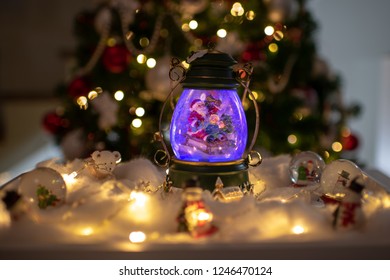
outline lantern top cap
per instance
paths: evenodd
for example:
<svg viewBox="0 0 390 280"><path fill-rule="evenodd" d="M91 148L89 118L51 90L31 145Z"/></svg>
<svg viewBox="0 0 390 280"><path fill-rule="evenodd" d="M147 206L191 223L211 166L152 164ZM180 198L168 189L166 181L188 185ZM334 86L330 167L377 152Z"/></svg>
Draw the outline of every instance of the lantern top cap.
<svg viewBox="0 0 390 280"><path fill-rule="evenodd" d="M183 87L214 89L226 89L238 87L238 83L235 78L233 67L237 62L228 54L213 49L211 50L202 50L191 54L187 59L187 61L190 65L190 67L186 74L186 78L182 82Z"/></svg>
<svg viewBox="0 0 390 280"><path fill-rule="evenodd" d="M238 63L237 62L230 54L224 53L214 49L204 49L206 50L201 50L196 52L192 52L188 58L187 57L187 61L191 66L202 65L216 65L224 67L230 67Z"/></svg>

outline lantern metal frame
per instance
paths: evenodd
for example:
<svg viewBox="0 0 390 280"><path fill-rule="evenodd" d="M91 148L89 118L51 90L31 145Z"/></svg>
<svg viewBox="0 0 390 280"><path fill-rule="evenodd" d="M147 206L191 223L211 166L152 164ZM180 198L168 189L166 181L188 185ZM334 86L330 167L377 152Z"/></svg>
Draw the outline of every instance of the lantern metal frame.
<svg viewBox="0 0 390 280"><path fill-rule="evenodd" d="M169 75L172 85L171 90L162 107L159 118L159 130L155 135L155 139L161 142L163 149L156 152L154 159L157 164L162 167L169 167L164 184L164 189L168 190L172 187L185 188L188 180L196 179L200 188L213 190L217 179L220 178L225 186L240 186L244 193L253 191L253 184L249 182L248 167L254 167L260 165L263 160L259 152L253 150L257 138L259 127L259 111L255 96L249 88L249 84L253 73L253 66L249 63L242 65L238 65L236 61L229 55L210 48L190 54L186 61L190 66L188 72L178 58L172 58ZM178 159L172 155L164 138L162 126L163 118L166 107L169 102L173 111L175 108L173 100L175 90L176 90L180 84L193 86L203 89L237 89L240 85L245 89L240 103L245 101L248 95L252 99L254 106L256 116L252 139L248 149L245 150L242 158L238 160L215 162L189 161ZM225 79L226 73L217 73L216 76L210 71L206 69L206 72L200 72L191 68L194 61L199 63L198 68L202 67L202 63L197 60L207 54L219 56L222 55L235 64L225 70L233 72L232 78Z"/></svg>

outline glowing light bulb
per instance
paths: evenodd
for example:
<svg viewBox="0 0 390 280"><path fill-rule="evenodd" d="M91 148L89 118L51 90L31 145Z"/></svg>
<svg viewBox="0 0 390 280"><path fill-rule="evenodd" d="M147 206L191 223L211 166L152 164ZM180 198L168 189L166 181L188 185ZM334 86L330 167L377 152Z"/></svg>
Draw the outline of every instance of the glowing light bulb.
<svg viewBox="0 0 390 280"><path fill-rule="evenodd" d="M185 69L188 69L190 65L185 61L182 61L182 64Z"/></svg>
<svg viewBox="0 0 390 280"><path fill-rule="evenodd" d="M127 32L125 36L127 40L129 40L133 37L134 33L132 31L128 31L130 32Z"/></svg>
<svg viewBox="0 0 390 280"><path fill-rule="evenodd" d="M330 153L328 151L324 151L323 155L325 159L328 159L330 157Z"/></svg>
<svg viewBox="0 0 390 280"><path fill-rule="evenodd" d="M63 174L62 176L68 188L71 184L72 186L76 181L76 179L75 179L77 176L78 175L76 171L73 172L69 174Z"/></svg>
<svg viewBox="0 0 390 280"><path fill-rule="evenodd" d="M149 58L148 60L147 58L146 65L150 68L154 68L156 65L156 60L153 58Z"/></svg>
<svg viewBox="0 0 390 280"><path fill-rule="evenodd" d="M195 30L198 26L198 22L195 20L191 20L189 23L189 28L193 30Z"/></svg>
<svg viewBox="0 0 390 280"><path fill-rule="evenodd" d="M296 119L296 120L301 121L302 120L304 116L303 116L302 112L296 112L295 111L294 116Z"/></svg>
<svg viewBox="0 0 390 280"><path fill-rule="evenodd" d="M275 40L279 41L283 39L284 37L284 35L282 31L278 30L274 32L273 36Z"/></svg>
<svg viewBox="0 0 390 280"><path fill-rule="evenodd" d="M145 37L142 37L139 41L140 46L145 47L147 47L149 44L149 39Z"/></svg>
<svg viewBox="0 0 390 280"><path fill-rule="evenodd" d="M388 195L382 199L382 204L384 208L390 208L390 195Z"/></svg>
<svg viewBox="0 0 390 280"><path fill-rule="evenodd" d="M232 15L238 17L236 16L241 16L243 15L245 11L244 8L243 8L241 3L237 2L233 4L230 12L231 14Z"/></svg>
<svg viewBox="0 0 390 280"><path fill-rule="evenodd" d="M119 101L123 100L124 96L124 95L123 91L119 90L115 92L114 97L117 101Z"/></svg>
<svg viewBox="0 0 390 280"><path fill-rule="evenodd" d="M107 42L107 46L112 47L116 45L116 39L112 37L108 39Z"/></svg>
<svg viewBox="0 0 390 280"><path fill-rule="evenodd" d="M144 64L147 60L147 57L145 55L141 54L139 55L138 55L136 59L138 60L136 61L140 64Z"/></svg>
<svg viewBox="0 0 390 280"><path fill-rule="evenodd" d="M227 31L224 29L219 29L217 32L217 36L221 38L225 38L227 34Z"/></svg>
<svg viewBox="0 0 390 280"><path fill-rule="evenodd" d="M139 107L135 110L135 114L139 117L140 117L144 116L145 112L145 109L141 107Z"/></svg>
<svg viewBox="0 0 390 280"><path fill-rule="evenodd" d="M287 141L291 144L295 144L297 142L297 138L294 134L290 134L287 138Z"/></svg>
<svg viewBox="0 0 390 280"><path fill-rule="evenodd" d="M80 107L80 109L86 110L88 107L88 102L87 97L83 96L81 96L77 98L77 103Z"/></svg>
<svg viewBox="0 0 390 280"><path fill-rule="evenodd" d="M343 147L341 143L336 141L337 142L332 143L332 150L336 152L338 152L342 151Z"/></svg>
<svg viewBox="0 0 390 280"><path fill-rule="evenodd" d="M181 27L184 32L189 32L190 31L190 27L188 23L184 23Z"/></svg>
<svg viewBox="0 0 390 280"><path fill-rule="evenodd" d="M273 35L274 33L274 27L270 26L266 26L264 30L265 34L269 36Z"/></svg>
<svg viewBox="0 0 390 280"><path fill-rule="evenodd" d="M251 20L250 21L254 20L254 19L256 15L254 11L251 10L247 12L246 15L247 20Z"/></svg>
<svg viewBox="0 0 390 280"><path fill-rule="evenodd" d="M261 102L265 101L266 97L264 93L260 91L259 93L258 91L258 97L255 99L258 100L260 102Z"/></svg>
<svg viewBox="0 0 390 280"><path fill-rule="evenodd" d="M131 107L129 110L129 114L134 115L135 113L136 108L135 107Z"/></svg>
<svg viewBox="0 0 390 280"><path fill-rule="evenodd" d="M348 128L343 128L341 132L341 134L343 137L347 137L351 135L351 130Z"/></svg>
<svg viewBox="0 0 390 280"><path fill-rule="evenodd" d="M142 120L138 118L134 119L132 122L132 126L135 128L140 128L142 125Z"/></svg>
<svg viewBox="0 0 390 280"><path fill-rule="evenodd" d="M200 47L204 44L203 43L202 39L198 39L200 38L194 40L194 46L199 47Z"/></svg>
<svg viewBox="0 0 390 280"><path fill-rule="evenodd" d="M132 191L130 194L129 199L128 210L132 220L133 220L138 223L146 223L150 221L150 220L153 216L153 206L151 202L151 196L143 192L139 191Z"/></svg>
<svg viewBox="0 0 390 280"><path fill-rule="evenodd" d="M278 45L274 43L271 43L268 47L269 51L273 53L276 53L278 50Z"/></svg>
<svg viewBox="0 0 390 280"><path fill-rule="evenodd" d="M91 227L84 227L86 228L82 228L80 231L80 234L84 236L89 236L93 234L94 233L94 229Z"/></svg>
<svg viewBox="0 0 390 280"><path fill-rule="evenodd" d="M145 241L146 240L146 236L144 232L140 231L134 231L129 234L129 239L131 243L141 243Z"/></svg>
<svg viewBox="0 0 390 280"><path fill-rule="evenodd" d="M200 212L199 214L198 212L197 219L199 221L208 221L212 219L212 215L210 213L204 212Z"/></svg>
<svg viewBox="0 0 390 280"><path fill-rule="evenodd" d="M257 100L259 95L256 91L252 91L252 95L249 95L249 99L252 100L253 100L253 98L256 100ZM253 97L252 96L253 94Z"/></svg>
<svg viewBox="0 0 390 280"><path fill-rule="evenodd" d="M130 193L130 197L129 200L133 202L136 206L142 207L145 206L146 203L148 199L148 197L142 192L140 192L134 191Z"/></svg>
<svg viewBox="0 0 390 280"><path fill-rule="evenodd" d="M280 22L282 20L283 16L281 11L277 9L273 11L271 11L269 12L268 17L272 22Z"/></svg>
<svg viewBox="0 0 390 280"><path fill-rule="evenodd" d="M97 91L93 90L89 92L88 95L88 99L92 100L98 96L98 95Z"/></svg>
<svg viewBox="0 0 390 280"><path fill-rule="evenodd" d="M297 225L293 227L292 230L293 233L298 235L304 233L305 231L304 227L301 226L301 225Z"/></svg>

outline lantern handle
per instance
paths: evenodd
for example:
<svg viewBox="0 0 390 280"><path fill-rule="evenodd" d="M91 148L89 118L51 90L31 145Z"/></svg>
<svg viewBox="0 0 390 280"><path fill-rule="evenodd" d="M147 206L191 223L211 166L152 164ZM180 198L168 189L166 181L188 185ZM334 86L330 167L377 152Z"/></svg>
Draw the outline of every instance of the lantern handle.
<svg viewBox="0 0 390 280"><path fill-rule="evenodd" d="M182 65L178 58L171 58L171 67L169 72L169 76L171 83L176 81L176 84L172 87L170 92L166 98L163 104L159 117L159 124L158 139L162 144L164 150L158 150L154 157L154 161L159 165L163 167L167 166L170 160L171 156L166 143L163 136L162 129L162 120L166 105L171 99L175 90L181 82L185 79L186 69ZM163 154L160 158L158 154Z"/></svg>
<svg viewBox="0 0 390 280"><path fill-rule="evenodd" d="M255 127L252 139L247 153L247 157L250 158L250 154L253 152L253 148L256 142L257 137L258 135L260 119L258 106L255 97L249 87L249 85L253 71L253 65L250 63L246 63L241 67L237 66L235 67L236 75L236 79L245 90L243 94L243 98L242 101L244 101L248 93L251 98L253 102L255 110L256 117L255 118ZM261 164L261 155L259 161Z"/></svg>
<svg viewBox="0 0 390 280"><path fill-rule="evenodd" d="M258 106L256 101L255 97L252 92L248 87L248 86L240 82L243 87L244 85L245 90L249 93L249 95L252 99L254 105L256 117L255 118L255 127L252 139L248 151L250 151L250 153L255 145L258 134L260 122L259 119L260 119Z"/></svg>

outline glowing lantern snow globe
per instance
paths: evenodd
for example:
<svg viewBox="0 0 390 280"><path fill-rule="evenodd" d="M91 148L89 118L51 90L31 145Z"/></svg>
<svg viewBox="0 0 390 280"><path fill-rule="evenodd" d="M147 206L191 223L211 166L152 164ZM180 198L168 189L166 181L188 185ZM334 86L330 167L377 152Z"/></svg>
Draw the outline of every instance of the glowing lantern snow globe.
<svg viewBox="0 0 390 280"><path fill-rule="evenodd" d="M257 136L258 118L258 111L255 99L247 86L252 68L248 69L248 65L236 71L232 67L238 64L230 55L213 50L202 50L191 55L187 60L190 66L187 72L178 60L173 59L170 74L171 79L179 82L184 87L174 109L170 125L169 135L171 152L164 141L164 137L160 137L164 150L157 151L155 159L161 165L169 166L167 173L166 184L176 187L184 187L186 181L196 178L200 188L214 190L218 177L224 186L238 186L247 190L251 185L249 181L248 170L249 165L254 166L262 163L260 154L251 150ZM246 154L248 131L246 118L241 100L238 95L237 89L240 84L245 87L244 97L248 92L252 98L256 111L256 125L249 153ZM163 135L161 128L161 119L166 104L172 97L173 89L164 104L160 117L160 129L159 136ZM172 73L177 74L176 79L172 78Z"/></svg>

